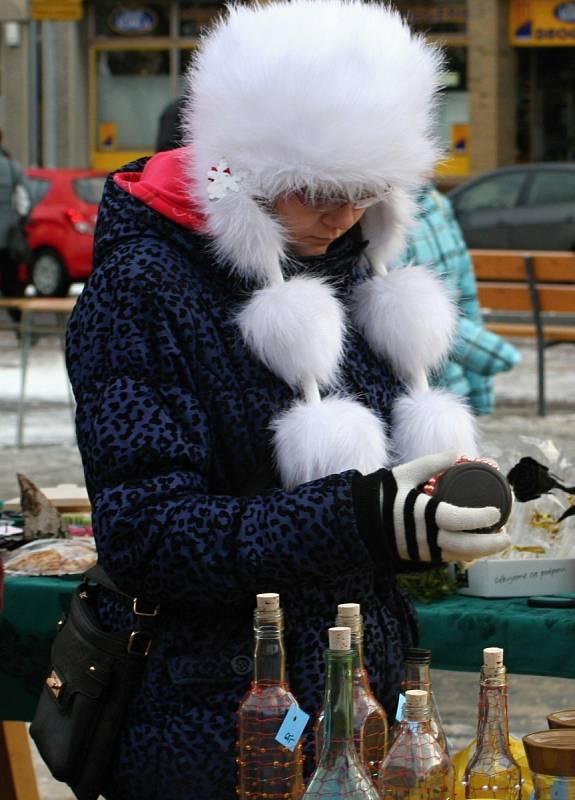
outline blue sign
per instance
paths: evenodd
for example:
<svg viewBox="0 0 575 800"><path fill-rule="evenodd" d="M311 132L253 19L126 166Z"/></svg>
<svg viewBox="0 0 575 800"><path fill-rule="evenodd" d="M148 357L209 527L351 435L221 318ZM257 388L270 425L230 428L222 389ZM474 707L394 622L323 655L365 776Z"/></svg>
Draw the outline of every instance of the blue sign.
<svg viewBox="0 0 575 800"><path fill-rule="evenodd" d="M158 22L158 15L153 9L145 7L137 8L129 8L119 7L112 12L109 18L109 26L115 33L127 35L142 35L152 33L156 27Z"/></svg>
<svg viewBox="0 0 575 800"><path fill-rule="evenodd" d="M559 5L554 9L554 16L562 22L567 23L575 23L575 2L567 2Z"/></svg>

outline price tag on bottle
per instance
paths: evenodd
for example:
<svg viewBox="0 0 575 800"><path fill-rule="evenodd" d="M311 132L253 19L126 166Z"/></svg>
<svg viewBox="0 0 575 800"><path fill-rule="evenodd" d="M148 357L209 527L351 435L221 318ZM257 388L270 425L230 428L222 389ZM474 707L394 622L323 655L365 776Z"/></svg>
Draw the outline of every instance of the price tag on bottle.
<svg viewBox="0 0 575 800"><path fill-rule="evenodd" d="M294 751L309 719L309 715L301 709L295 702L287 712L277 733L275 738L278 742L286 747L292 752Z"/></svg>
<svg viewBox="0 0 575 800"><path fill-rule="evenodd" d="M405 694L401 693L399 695L397 708L396 713L396 720L401 721L404 715L404 708L406 701Z"/></svg>

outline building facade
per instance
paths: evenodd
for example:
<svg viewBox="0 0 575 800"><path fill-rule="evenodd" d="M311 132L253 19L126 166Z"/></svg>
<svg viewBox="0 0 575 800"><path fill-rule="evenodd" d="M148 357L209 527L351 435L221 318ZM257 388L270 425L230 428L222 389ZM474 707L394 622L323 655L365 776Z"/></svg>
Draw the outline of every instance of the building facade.
<svg viewBox="0 0 575 800"><path fill-rule="evenodd" d="M222 10L223 3L204 0L17 0L2 0L0 7L3 34L0 45L0 122L6 145L23 164L37 163L49 166L88 166L110 170L136 157L153 152L159 114L168 102L181 93L184 74L203 26ZM575 3L552 0L447 0L436 2L397 0L396 4L414 27L446 50L443 90L437 116L437 131L446 152L439 173L453 182L501 165L522 161L575 159Z"/></svg>

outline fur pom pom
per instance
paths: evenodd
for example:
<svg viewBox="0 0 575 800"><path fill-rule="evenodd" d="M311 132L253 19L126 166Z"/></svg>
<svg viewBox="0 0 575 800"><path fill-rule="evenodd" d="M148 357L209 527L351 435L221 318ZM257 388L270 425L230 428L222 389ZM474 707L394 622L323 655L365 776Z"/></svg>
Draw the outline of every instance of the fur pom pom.
<svg viewBox="0 0 575 800"><path fill-rule="evenodd" d="M311 376L322 386L327 386L335 379L342 348L344 328L344 316L343 311L331 288L319 278L300 277L256 291L238 316L238 323L246 344L269 369L295 389L299 388L305 379Z"/></svg>
<svg viewBox="0 0 575 800"><path fill-rule="evenodd" d="M364 474L389 465L386 437L382 423L375 414L354 400L338 397L329 397L316 404L297 403L273 421L271 426L274 433L274 444L276 461L283 485L288 490L306 482L354 468Z"/></svg>
<svg viewBox="0 0 575 800"><path fill-rule="evenodd" d="M440 390L435 389L426 391L414 391L398 398L395 403L392 415L392 433L394 453L398 463L404 463L418 457L448 450L455 450L461 455L472 457L478 456L478 434L474 417L465 402L456 396Z"/></svg>
<svg viewBox="0 0 575 800"><path fill-rule="evenodd" d="M409 228L413 225L417 210L416 204L409 194L402 189L396 188L388 198L372 207L367 209L360 223L363 237L370 242L365 253L373 265L377 274L386 274L385 265L401 255L406 246L406 234Z"/></svg>
<svg viewBox="0 0 575 800"><path fill-rule="evenodd" d="M423 267L411 266L365 281L355 289L352 304L352 317L373 351L390 362L396 372L410 382L418 378L420 374L436 367L448 354L456 326L457 319L455 310L440 279Z"/></svg>

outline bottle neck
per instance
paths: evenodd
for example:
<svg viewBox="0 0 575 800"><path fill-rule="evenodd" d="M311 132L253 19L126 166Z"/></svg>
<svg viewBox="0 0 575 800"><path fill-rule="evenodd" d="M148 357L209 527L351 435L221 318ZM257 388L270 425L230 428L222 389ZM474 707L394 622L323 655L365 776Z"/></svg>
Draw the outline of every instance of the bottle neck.
<svg viewBox="0 0 575 800"><path fill-rule="evenodd" d="M477 739L477 747L480 751L486 749L491 751L506 752L509 748L507 689L506 675L504 669L495 675L486 675L483 670L480 685Z"/></svg>
<svg viewBox="0 0 575 800"><path fill-rule="evenodd" d="M340 752L348 748L353 749L353 698L352 677L354 657L354 651L341 651L327 650L325 654L326 672L326 680L324 706L324 738L321 756L322 760L334 752Z"/></svg>
<svg viewBox="0 0 575 800"><path fill-rule="evenodd" d="M407 661L405 667L405 674L404 689L414 689L423 688L427 689L431 686L430 663L416 663Z"/></svg>
<svg viewBox="0 0 575 800"><path fill-rule="evenodd" d="M282 611L262 612L255 610L254 617L255 647L254 652L254 682L285 683L286 660L283 637L283 616Z"/></svg>
<svg viewBox="0 0 575 800"><path fill-rule="evenodd" d="M357 680L365 671L364 656L363 633L363 625L361 617L353 619L353 621L338 614L335 621L336 626L350 627L351 633L351 646L353 653L353 663L354 679Z"/></svg>

